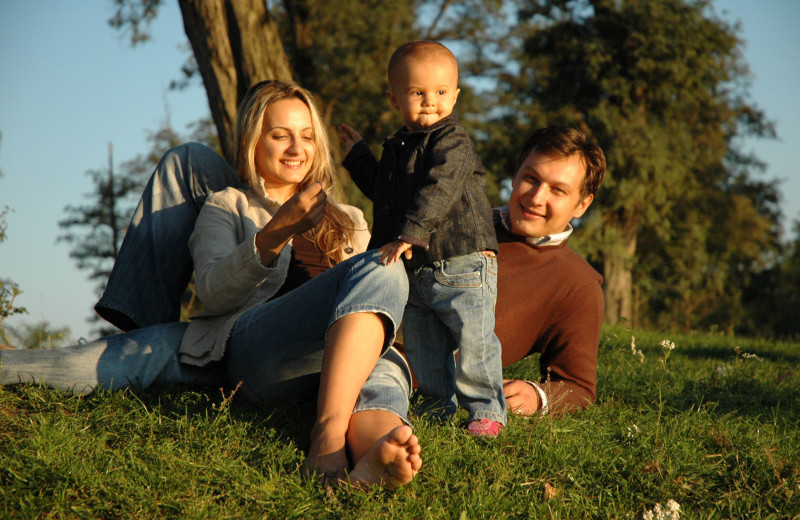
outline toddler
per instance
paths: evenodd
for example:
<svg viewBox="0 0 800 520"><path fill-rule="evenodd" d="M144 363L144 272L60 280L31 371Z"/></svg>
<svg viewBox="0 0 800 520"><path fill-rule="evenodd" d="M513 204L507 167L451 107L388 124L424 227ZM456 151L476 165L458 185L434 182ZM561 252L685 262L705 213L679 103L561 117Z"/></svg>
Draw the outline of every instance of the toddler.
<svg viewBox="0 0 800 520"><path fill-rule="evenodd" d="M457 59L444 45L429 41L415 41L399 47L389 60L387 96L393 108L399 111L405 125L385 140L381 159L378 163L361 136L347 124L340 125L340 138L349 150L343 164L363 193L373 201L373 229L369 248L380 248L382 262L390 263L404 257L411 287L403 321L404 349L422 397L420 411L444 419L454 414L459 404L469 412L468 430L471 434L497 436L507 419L502 377L501 346L494 332L494 307L496 298L497 246L490 205L486 195L487 174L464 128L452 112L459 93Z"/></svg>

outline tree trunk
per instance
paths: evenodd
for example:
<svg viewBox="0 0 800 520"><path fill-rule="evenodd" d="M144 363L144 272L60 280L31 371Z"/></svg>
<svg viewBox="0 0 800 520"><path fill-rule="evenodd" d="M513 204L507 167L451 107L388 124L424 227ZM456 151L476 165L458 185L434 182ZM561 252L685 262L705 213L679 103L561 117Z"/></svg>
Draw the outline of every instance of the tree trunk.
<svg viewBox="0 0 800 520"><path fill-rule="evenodd" d="M633 311L633 289L632 264L636 249L636 232L625 232L618 243L605 246L603 260L604 268L605 321L610 324L616 324L624 320L628 321L631 326L635 326Z"/></svg>
<svg viewBox="0 0 800 520"><path fill-rule="evenodd" d="M179 0L185 31L190 42L205 86L213 119L217 128L223 155L228 162L233 164L235 155L233 136L237 107L249 87L257 82L269 79L293 80L289 64L275 24L268 14L264 0Z"/></svg>

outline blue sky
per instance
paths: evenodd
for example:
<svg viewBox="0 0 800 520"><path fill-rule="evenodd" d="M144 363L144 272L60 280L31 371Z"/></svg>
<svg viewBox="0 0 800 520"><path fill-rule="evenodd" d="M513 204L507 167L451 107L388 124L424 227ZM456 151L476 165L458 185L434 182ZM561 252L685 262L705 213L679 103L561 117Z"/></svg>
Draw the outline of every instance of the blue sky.
<svg viewBox="0 0 800 520"><path fill-rule="evenodd" d="M187 55L184 31L177 2L167 1L152 28L153 42L134 48L106 23L114 11L111 0L83 0L79 2L34 0L26 1L0 0L0 171L0 207L9 206L7 241L0 245L0 277L13 279L24 292L15 303L28 307L29 314L8 319L12 325L46 320L54 327L69 327L73 337L91 337L92 324L88 323L96 297L93 283L76 266L65 243L56 243L65 206L82 204L92 187L86 170L106 168L108 161L108 143L113 141L115 166L147 150L146 133L155 129L169 115L173 127L184 133L187 124L209 114L205 94L200 86L177 92L167 90L171 80L179 78L179 70ZM715 0L716 11L729 21L741 21L745 57L754 75L752 98L776 124L780 140L747 142L743 148L755 151L769 165L765 179L781 178L785 223L800 219L800 178L796 171L794 153L800 142L800 102L797 95L800 82L800 2L793 0Z"/></svg>

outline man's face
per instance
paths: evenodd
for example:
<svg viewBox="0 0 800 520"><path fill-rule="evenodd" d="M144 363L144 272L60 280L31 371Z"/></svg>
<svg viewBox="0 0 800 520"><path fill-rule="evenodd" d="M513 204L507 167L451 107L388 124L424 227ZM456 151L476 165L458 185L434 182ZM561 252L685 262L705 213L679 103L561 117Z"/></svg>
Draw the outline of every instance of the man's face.
<svg viewBox="0 0 800 520"><path fill-rule="evenodd" d="M391 88L387 93L390 102L394 108L399 110L406 127L411 131L417 131L432 125L452 113L460 90L457 86L458 76L457 67L447 59L433 59L422 61L414 59L407 59L401 68L394 75Z"/></svg>
<svg viewBox="0 0 800 520"><path fill-rule="evenodd" d="M554 158L534 152L529 154L516 173L512 183L512 191L509 201L510 224L512 232L521 236L537 238L563 232L572 219L582 216L593 200L593 194L581 199L580 188L587 169L578 154L565 158Z"/></svg>

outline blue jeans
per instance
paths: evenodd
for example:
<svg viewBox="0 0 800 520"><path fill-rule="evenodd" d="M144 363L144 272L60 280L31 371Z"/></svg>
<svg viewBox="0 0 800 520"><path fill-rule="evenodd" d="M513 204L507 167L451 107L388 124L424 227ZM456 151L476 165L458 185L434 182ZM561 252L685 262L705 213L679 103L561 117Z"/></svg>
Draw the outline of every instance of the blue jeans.
<svg viewBox="0 0 800 520"><path fill-rule="evenodd" d="M232 167L220 156L207 146L197 143L187 143L171 149L165 153L147 184L133 216L108 280L106 290L94 308L100 316L124 331L166 322L174 322L180 320L180 299L193 273L193 265L188 246L188 239L192 232L198 215L207 196L230 186L243 187Z"/></svg>
<svg viewBox="0 0 800 520"><path fill-rule="evenodd" d="M87 394L96 389L117 390L125 388L144 389L153 386L171 384L199 384L216 386L224 383L224 374L217 365L195 367L179 364L177 352L188 323L173 322L155 325L125 333L108 336L85 344L62 348L45 350L37 349L10 350L0 351L0 385L23 383L42 384L62 391Z"/></svg>
<svg viewBox="0 0 800 520"><path fill-rule="evenodd" d="M328 328L342 316L356 312L374 312L386 317L388 327L384 350L392 343L402 316L407 294L407 276L401 264L381 265L377 251L369 251L341 263L279 298L267 302L241 315L234 325L223 361L201 368L179 363L179 349L187 324L178 322L159 324L103 338L86 344L51 350L16 350L0 351L0 385L35 383L77 393L88 393L97 388L118 390L124 388L143 389L156 385L179 384L217 385L242 381L241 395L253 404L261 405L280 399L316 397L325 339Z"/></svg>
<svg viewBox="0 0 800 520"><path fill-rule="evenodd" d="M406 359L393 347L389 347L378 360L375 367L363 386L354 409L354 413L365 411L383 410L393 412L406 424L411 425L408 419L409 403L411 395L412 379L410 370Z"/></svg>
<svg viewBox="0 0 800 520"><path fill-rule="evenodd" d="M251 310L237 320L228 342L228 354L223 362L199 368L181 365L178 352L186 323L163 322L178 317L181 296L193 270L187 246L202 200L215 190L225 188L236 174L211 148L191 142L166 152L146 187L116 261L106 290L97 307L106 311L122 325L132 325L130 332L109 336L86 344L52 350L22 350L0 351L0 385L33 382L85 394L95 389L146 388L154 385L177 384L220 384L230 378L245 381L244 395L258 403L297 394L311 395L315 392L327 328L340 317L351 312L377 312L385 316L393 327L387 332L386 345L391 343L407 297L407 276L401 265L380 266L375 252L364 253L337 266L282 297Z"/></svg>
<svg viewBox="0 0 800 520"><path fill-rule="evenodd" d="M338 319L348 314L360 312L376 313L386 317L388 328L383 347L384 352L394 341L395 333L401 321L408 292L407 277L401 263L394 263L388 266L380 264L378 250L372 250L340 263L281 297L262 304L239 317L232 330L223 362L229 379L234 383L242 381L241 393L251 402L262 403L295 396L303 398L315 397L321 368L325 337L328 329Z"/></svg>
<svg viewBox="0 0 800 520"><path fill-rule="evenodd" d="M134 214L109 278L106 290L95 308L103 318L128 333L109 336L86 344L52 350L22 350L0 351L0 385L22 382L34 382L67 391L87 393L95 389L146 388L153 385L174 384L220 384L226 380L219 364L202 367L185 367L178 362L178 350L187 324L177 322L180 316L180 299L193 272L193 265L187 244L198 214L207 196L230 185L241 186L234 170L209 147L196 143L188 143L174 148L165 153L146 186Z"/></svg>
<svg viewBox="0 0 800 520"><path fill-rule="evenodd" d="M494 314L497 286L497 258L479 253L471 253L435 262L431 265L417 267L409 272L409 297L403 321L403 333L405 354L418 382L418 390L422 399L417 410L441 419L447 418L455 413L459 404L468 411L470 421L486 418L506 425L507 416L502 377L501 345L494 331Z"/></svg>

